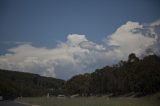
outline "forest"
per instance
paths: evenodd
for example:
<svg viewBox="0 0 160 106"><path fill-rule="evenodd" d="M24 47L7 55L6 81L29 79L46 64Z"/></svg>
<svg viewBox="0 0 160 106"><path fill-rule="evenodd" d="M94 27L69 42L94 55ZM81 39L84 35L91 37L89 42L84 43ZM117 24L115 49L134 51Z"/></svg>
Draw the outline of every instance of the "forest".
<svg viewBox="0 0 160 106"><path fill-rule="evenodd" d="M140 59L133 53L131 53L128 57L128 61L121 61L117 64L115 64L111 66L107 66L103 68L99 69L96 69L95 72L91 73L87 73L82 75L77 75L73 77L66 82L64 86L66 94L70 95L75 94L79 94L82 96L101 95L105 95L107 94L111 96L115 96L127 94L129 95L142 96L149 94L152 94L157 92L160 91L160 57L156 55L150 55Z"/></svg>
<svg viewBox="0 0 160 106"><path fill-rule="evenodd" d="M66 81L49 77L45 77L35 74L27 73L23 72L19 72L4 70L0 69L0 95L7 99L12 99L23 96L23 97L27 97L44 96L48 94L46 93L50 93L50 95L56 96L60 94L63 95L61 94L68 96L72 95L77 94L81 96L93 96L93 95L97 96L106 95L115 96L128 94L129 95L134 95L137 97L155 93L160 91L160 57L156 55L149 55L143 58L139 58L133 53L132 53L128 56L128 60L124 61L121 61L117 64L115 64L111 66L106 66L100 69L96 69L95 71L91 73L87 73L73 76L73 77Z"/></svg>
<svg viewBox="0 0 160 106"><path fill-rule="evenodd" d="M56 95L62 92L62 87L64 83L64 80L52 78L50 77L44 77L37 74L36 74L21 72L12 71L4 70L1 69L0 72L0 95L3 96L4 99L14 99L18 97L29 97L42 96L46 95L51 92L53 94L51 95Z"/></svg>

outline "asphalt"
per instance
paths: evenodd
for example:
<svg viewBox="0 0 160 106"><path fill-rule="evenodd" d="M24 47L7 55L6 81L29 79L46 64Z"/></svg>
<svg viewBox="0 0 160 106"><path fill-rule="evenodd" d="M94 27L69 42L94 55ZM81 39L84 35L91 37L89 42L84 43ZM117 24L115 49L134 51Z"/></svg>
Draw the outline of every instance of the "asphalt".
<svg viewBox="0 0 160 106"><path fill-rule="evenodd" d="M31 106L29 105L28 105L17 103L13 101L0 101L0 106Z"/></svg>

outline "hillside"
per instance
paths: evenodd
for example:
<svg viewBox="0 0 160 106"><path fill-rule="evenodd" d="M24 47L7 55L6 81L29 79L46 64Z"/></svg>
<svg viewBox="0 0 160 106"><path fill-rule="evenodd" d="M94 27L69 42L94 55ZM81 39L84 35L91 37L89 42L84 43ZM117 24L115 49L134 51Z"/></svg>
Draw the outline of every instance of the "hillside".
<svg viewBox="0 0 160 106"><path fill-rule="evenodd" d="M88 73L74 76L65 82L65 81L58 79L47 77L45 77L35 74L20 72L4 70L0 69L0 95L2 95L7 99L13 99L20 96L27 97L43 96L48 94L49 93L52 95L56 95L60 94L71 95L78 94L81 96L103 95L117 96L120 95L130 95L141 96L155 93L160 91L160 57L156 55L151 55L147 56L142 59L140 59L133 53L128 56L128 60L126 61L121 61L117 64L115 64L111 66L107 66L100 69L95 70L93 73Z"/></svg>
<svg viewBox="0 0 160 106"><path fill-rule="evenodd" d="M126 61L121 61L117 64L115 64L112 66L107 66L103 68L95 70L95 72L81 75L77 75L68 80L65 85L65 89L67 94L69 95L76 94L80 94L81 96L100 95L106 95L106 94L111 96L124 95L128 94L129 95L141 96L155 93L160 91L160 57L156 55L151 55L147 56L142 59L140 59L133 53L128 56L128 60Z"/></svg>
<svg viewBox="0 0 160 106"><path fill-rule="evenodd" d="M23 97L40 96L47 95L48 91L49 92L54 95L56 95L61 91L64 81L62 80L49 77L45 77L35 74L28 73L5 70L0 69L0 95L3 95L5 99L13 99L17 97L23 96Z"/></svg>

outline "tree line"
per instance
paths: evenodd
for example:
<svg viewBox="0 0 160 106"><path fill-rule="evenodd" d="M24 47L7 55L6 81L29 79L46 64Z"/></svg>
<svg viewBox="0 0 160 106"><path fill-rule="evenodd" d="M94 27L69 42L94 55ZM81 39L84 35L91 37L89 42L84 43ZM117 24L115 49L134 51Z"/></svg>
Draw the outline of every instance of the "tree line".
<svg viewBox="0 0 160 106"><path fill-rule="evenodd" d="M156 55L151 55L147 56L142 59L140 59L133 53L131 53L128 57L128 61L121 61L117 64L115 64L111 66L107 66L101 69L94 70L96 71L94 72L89 74L89 73L73 76L72 78L65 82L64 87L65 93L68 95L78 94L82 96L99 95L109 94L112 96L128 94L135 94L136 96L140 96L149 94L154 93L160 91L160 57Z"/></svg>
<svg viewBox="0 0 160 106"><path fill-rule="evenodd" d="M0 96L3 96L4 99L14 99L18 97L25 97L42 96L47 95L47 93L49 93L53 95L57 95L62 92L62 87L64 84L64 80L52 78L50 77L44 77L36 74L21 72L12 71L0 69Z"/></svg>
<svg viewBox="0 0 160 106"><path fill-rule="evenodd" d="M45 77L35 74L20 72L6 70L0 69L0 95L4 97L6 99L13 99L19 97L24 97L43 96L48 94L46 93L50 93L50 95L52 95L56 96L60 94L71 95L78 94L81 96L102 95L106 95L114 96L128 94L135 94L138 96L146 95L148 94L155 93L160 91L160 57L156 55L151 55L147 56L142 59L140 59L133 53L131 53L128 57L128 61L121 61L117 64L115 64L111 66L107 66L100 69L96 69L95 71L91 73L87 73L73 76L73 77L66 81L49 77Z"/></svg>

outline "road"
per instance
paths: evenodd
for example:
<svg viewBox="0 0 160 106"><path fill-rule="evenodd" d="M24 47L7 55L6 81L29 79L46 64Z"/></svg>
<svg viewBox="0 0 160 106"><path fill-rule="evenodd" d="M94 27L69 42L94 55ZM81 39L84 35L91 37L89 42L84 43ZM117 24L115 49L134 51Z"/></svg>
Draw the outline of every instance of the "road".
<svg viewBox="0 0 160 106"><path fill-rule="evenodd" d="M28 105L17 103L13 101L0 101L0 106L31 106L29 105Z"/></svg>

